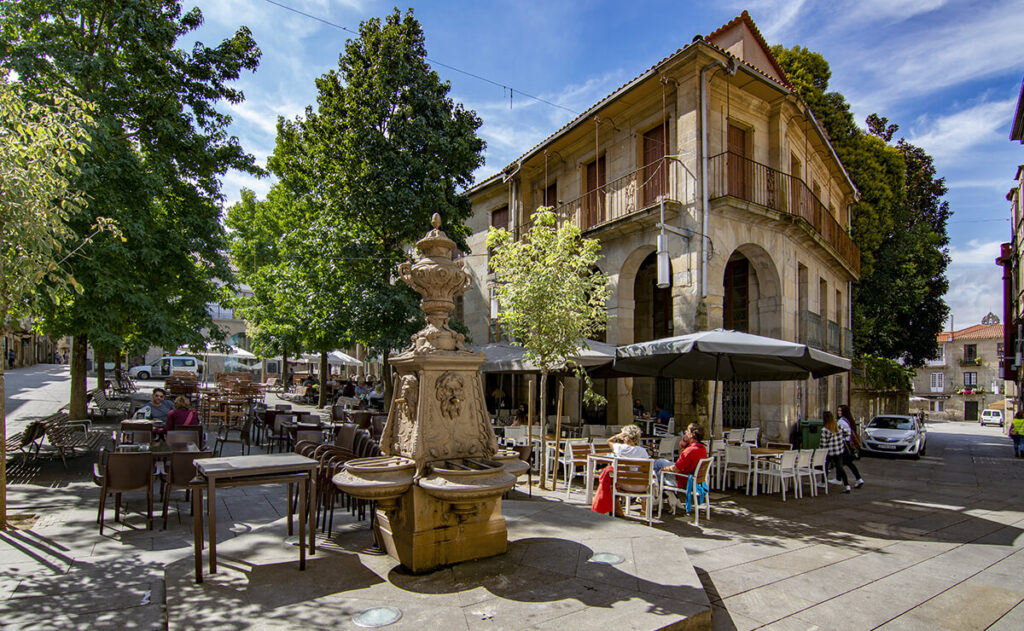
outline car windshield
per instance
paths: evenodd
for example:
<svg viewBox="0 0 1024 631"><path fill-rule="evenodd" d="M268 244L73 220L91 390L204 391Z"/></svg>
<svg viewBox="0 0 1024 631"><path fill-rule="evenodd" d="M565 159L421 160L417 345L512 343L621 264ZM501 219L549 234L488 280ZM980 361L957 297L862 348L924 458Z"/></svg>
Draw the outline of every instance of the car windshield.
<svg viewBox="0 0 1024 631"><path fill-rule="evenodd" d="M909 419L896 417L876 417L869 423L868 427L874 429L907 430L914 430L913 421Z"/></svg>

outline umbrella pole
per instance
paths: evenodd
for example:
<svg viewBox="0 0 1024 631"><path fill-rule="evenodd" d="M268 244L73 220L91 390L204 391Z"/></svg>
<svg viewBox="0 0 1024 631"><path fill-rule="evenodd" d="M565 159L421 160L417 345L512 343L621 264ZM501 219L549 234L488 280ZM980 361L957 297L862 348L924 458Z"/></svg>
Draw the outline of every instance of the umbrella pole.
<svg viewBox="0 0 1024 631"><path fill-rule="evenodd" d="M719 366L721 355L716 355L716 367L714 383L714 392L711 404L711 420L709 429L710 437L710 443L711 451L713 454L714 448L714 429L716 413L719 381Z"/></svg>

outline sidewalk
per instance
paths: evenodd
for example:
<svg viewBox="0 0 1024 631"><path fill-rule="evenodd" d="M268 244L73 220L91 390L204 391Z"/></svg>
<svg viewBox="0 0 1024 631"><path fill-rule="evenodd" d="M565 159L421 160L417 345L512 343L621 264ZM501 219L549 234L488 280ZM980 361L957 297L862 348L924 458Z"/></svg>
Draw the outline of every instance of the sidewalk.
<svg viewBox="0 0 1024 631"><path fill-rule="evenodd" d="M534 499L508 502L511 533L521 523L525 538L564 537L573 528L591 528L591 537L578 537L573 559L579 560L583 547L597 551L593 528L629 528L630 537L663 539L661 576L672 578L673 568L689 559L710 602L715 629L915 629L1024 629L1024 461L1013 459L1009 440L996 429L965 423L930 424L928 456L918 461L868 457L858 462L867 484L856 492L798 499L715 492L711 519L694 528L691 518L669 514L653 528L594 515L583 504L583 492L574 492L566 504L564 490L534 492ZM294 572L295 549L280 544L284 534L284 496L278 487L248 487L219 495L219 542L234 567L206 583L213 592L194 592L190 582L191 540L189 510L177 492L167 530L146 531L138 513L100 538L95 524L97 491L88 477L89 457L81 457L57 481L18 483L10 489L13 506L34 511L39 518L32 530L0 535L0 621L15 628L280 628L349 628L354 606L381 597L382 580L397 591L381 604L401 603L408 626L466 628L579 627L553 614L559 610L607 628L653 628L627 613L635 603L655 612L661 607L639 590L633 600L603 600L585 588L599 585L550 579L536 584L533 591L507 583L525 559L521 552L492 561L492 575L468 579L456 568L445 570L443 589L386 567L387 558L351 557L369 542L366 524L336 512L333 538L320 537L324 552L303 577ZM315 569L330 557L349 561L327 571ZM517 611L543 611L546 618L517 617ZM505 600L520 604L519 609L497 606ZM533 554L561 558L538 547ZM139 508L138 498L128 499L132 511ZM671 553L672 541L682 545L680 553ZM465 617L453 617L453 606Z"/></svg>

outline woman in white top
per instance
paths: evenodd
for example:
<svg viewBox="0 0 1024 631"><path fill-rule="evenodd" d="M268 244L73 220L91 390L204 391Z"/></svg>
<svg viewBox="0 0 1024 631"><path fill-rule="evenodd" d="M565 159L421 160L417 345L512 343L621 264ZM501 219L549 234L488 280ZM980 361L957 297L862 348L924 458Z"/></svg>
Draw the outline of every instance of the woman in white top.
<svg viewBox="0 0 1024 631"><path fill-rule="evenodd" d="M608 444L612 449L615 457L625 458L648 459L650 456L645 448L636 444L640 441L641 435L641 431L639 427L635 425L627 425L620 433L613 436L608 439Z"/></svg>

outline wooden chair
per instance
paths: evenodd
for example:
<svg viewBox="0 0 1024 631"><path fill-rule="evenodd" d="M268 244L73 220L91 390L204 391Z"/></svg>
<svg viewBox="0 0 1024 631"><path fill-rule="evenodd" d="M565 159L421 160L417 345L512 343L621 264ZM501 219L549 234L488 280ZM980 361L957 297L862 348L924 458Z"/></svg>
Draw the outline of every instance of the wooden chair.
<svg viewBox="0 0 1024 631"><path fill-rule="evenodd" d="M186 501L188 500L190 483L196 474L194 460L212 457L211 451L191 452L177 451L172 453L169 462L169 468L163 488L162 506L163 528L167 529L168 511L170 493L176 489L186 489Z"/></svg>
<svg viewBox="0 0 1024 631"><path fill-rule="evenodd" d="M665 493L672 493L683 496L684 506L688 496L689 504L694 507L695 519L695 525L699 525L700 508L704 508L706 512L706 518L710 519L710 474L713 469L714 456L710 456L699 461L692 475L688 475L668 472L663 470L659 472L658 518L661 519L662 509L662 501ZM672 505L673 516L676 514L676 505ZM693 483L689 483L692 477Z"/></svg>
<svg viewBox="0 0 1024 631"><path fill-rule="evenodd" d="M564 453L561 461L566 488L566 499L569 499L573 479L578 476L585 476L588 461L588 457L592 452L592 447L589 443L581 442L572 442L566 444Z"/></svg>
<svg viewBox="0 0 1024 631"><path fill-rule="evenodd" d="M527 463L530 467L528 470L528 481L529 497L532 497L532 474L534 466L534 450L533 445L517 445L510 448L518 452L520 459Z"/></svg>
<svg viewBox="0 0 1024 631"><path fill-rule="evenodd" d="M247 415L243 420L241 425L222 425L218 430L213 450L218 456L222 456L223 445L227 443L239 444L241 453L251 453L251 438L250 434L253 418ZM231 436L233 431L236 436Z"/></svg>
<svg viewBox="0 0 1024 631"><path fill-rule="evenodd" d="M624 499L623 515L629 514L630 500L639 500L643 514L645 520L651 525L653 521L653 506L655 499L655 485L652 474L653 461L649 459L630 459L620 458L615 460L612 483L613 504L617 507L618 497Z"/></svg>
<svg viewBox="0 0 1024 631"><path fill-rule="evenodd" d="M153 485L154 459L153 454L149 452L111 453L105 456L101 451L100 462L94 464L93 477L95 483L101 487L98 515L99 533L103 534L106 497L111 493L115 494L115 521L120 521L121 494L127 492L145 491L147 496L147 529L152 530Z"/></svg>

